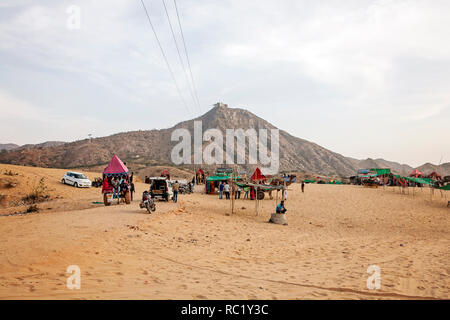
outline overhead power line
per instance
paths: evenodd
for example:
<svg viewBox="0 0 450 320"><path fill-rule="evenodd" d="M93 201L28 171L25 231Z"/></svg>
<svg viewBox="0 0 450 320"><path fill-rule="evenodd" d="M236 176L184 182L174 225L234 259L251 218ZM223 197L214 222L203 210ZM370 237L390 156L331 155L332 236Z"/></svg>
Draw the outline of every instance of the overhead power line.
<svg viewBox="0 0 450 320"><path fill-rule="evenodd" d="M195 92L192 85L186 70L186 68L182 58L181 55L178 44L175 34L167 8L165 1L166 0L162 0L167 19L169 24L173 39L174 40L180 63L181 67L183 70L189 90L190 93L194 103L198 107L200 112L200 106L195 96Z"/></svg>
<svg viewBox="0 0 450 320"><path fill-rule="evenodd" d="M171 76L172 80L173 80L181 100L185 107L188 112L189 113L191 112L190 111L186 102L181 93L181 91L173 72L171 68L166 55L164 51L156 31L149 15L145 4L143 0L141 0L141 2L145 11L149 23L154 34L159 47L167 67Z"/></svg>
<svg viewBox="0 0 450 320"><path fill-rule="evenodd" d="M176 0L174 0L175 9L176 9L177 18L183 43L184 48L188 66L190 73L192 83L196 97L198 105L199 105L201 111L201 107L198 94L197 88L195 84L194 78L193 76L190 62L187 48L181 23L177 4Z"/></svg>

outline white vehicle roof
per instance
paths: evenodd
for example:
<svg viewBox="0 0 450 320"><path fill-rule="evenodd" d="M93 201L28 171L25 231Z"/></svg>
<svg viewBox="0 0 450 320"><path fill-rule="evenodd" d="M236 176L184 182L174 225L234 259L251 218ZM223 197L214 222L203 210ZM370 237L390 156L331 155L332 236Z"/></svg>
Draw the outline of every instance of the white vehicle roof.
<svg viewBox="0 0 450 320"><path fill-rule="evenodd" d="M67 173L79 174L83 174L84 175L83 173L72 171L68 171Z"/></svg>

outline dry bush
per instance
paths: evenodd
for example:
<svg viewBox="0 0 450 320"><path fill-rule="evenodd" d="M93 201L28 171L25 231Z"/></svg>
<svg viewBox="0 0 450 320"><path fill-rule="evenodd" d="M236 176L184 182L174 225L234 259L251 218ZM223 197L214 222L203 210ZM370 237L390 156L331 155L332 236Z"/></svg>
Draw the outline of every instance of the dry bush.
<svg viewBox="0 0 450 320"><path fill-rule="evenodd" d="M18 184L15 182L10 181L8 182L3 186L8 189L13 188L15 188Z"/></svg>
<svg viewBox="0 0 450 320"><path fill-rule="evenodd" d="M11 171L13 170L5 170L4 175L13 176L15 176L20 175L16 172Z"/></svg>
<svg viewBox="0 0 450 320"><path fill-rule="evenodd" d="M27 208L26 213L37 212L39 212L39 207L38 209L37 205L33 204L31 205Z"/></svg>
<svg viewBox="0 0 450 320"><path fill-rule="evenodd" d="M44 201L49 200L50 196L48 193L48 187L45 183L45 179L43 176L38 183L34 186L33 190L22 199L24 202L33 204L36 203Z"/></svg>
<svg viewBox="0 0 450 320"><path fill-rule="evenodd" d="M7 195L1 194L0 195L0 205L1 207L5 207L7 204Z"/></svg>
<svg viewBox="0 0 450 320"><path fill-rule="evenodd" d="M16 180L2 179L0 179L0 189L9 189L17 187L18 183Z"/></svg>

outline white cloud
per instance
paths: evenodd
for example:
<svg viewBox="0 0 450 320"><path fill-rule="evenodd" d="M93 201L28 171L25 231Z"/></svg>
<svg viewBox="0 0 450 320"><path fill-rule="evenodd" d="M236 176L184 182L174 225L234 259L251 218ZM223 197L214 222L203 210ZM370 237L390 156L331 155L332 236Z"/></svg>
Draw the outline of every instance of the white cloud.
<svg viewBox="0 0 450 320"><path fill-rule="evenodd" d="M380 142L398 132L404 132L407 126L423 121L443 121L442 117L448 116L448 90L450 83L450 43L448 39L450 2L443 0L428 1L423 0L283 1L264 2L253 0L202 1L185 0L178 2L192 65L203 109L220 99L234 106L248 106L255 112L294 134L322 144L332 150L355 156L365 156L354 151L366 138L352 136L349 130L363 130L368 117L385 120L377 125L391 128L394 132L376 132ZM96 1L80 0L75 3L81 8L81 30L66 29L67 9L74 2L46 0L38 3L30 1L2 1L0 16L0 60L7 61L6 73L0 74L0 89L26 101L33 101L32 109L45 111L49 104L70 105L71 112L76 105L72 100L80 101L79 116L95 119L101 109L106 121L115 122L114 114L123 109L140 115L139 119L127 119L128 130L152 127L166 127L199 113L190 101L188 113L182 105L169 75L139 1ZM191 101L160 0L146 0L149 11L183 92L185 99ZM450 133L445 127L414 133L429 135L438 154L442 147L433 137ZM55 95L49 95L43 80L50 76L62 83L53 82ZM176 23L172 0L166 0L172 19ZM408 158L391 152L393 160L408 162ZM381 151L386 144L374 142L371 148ZM15 74L24 74L24 82L13 81ZM112 133L122 128L118 125L102 131ZM103 113L109 107L115 112ZM48 109L47 119L53 115ZM391 126L396 118L398 126Z"/></svg>

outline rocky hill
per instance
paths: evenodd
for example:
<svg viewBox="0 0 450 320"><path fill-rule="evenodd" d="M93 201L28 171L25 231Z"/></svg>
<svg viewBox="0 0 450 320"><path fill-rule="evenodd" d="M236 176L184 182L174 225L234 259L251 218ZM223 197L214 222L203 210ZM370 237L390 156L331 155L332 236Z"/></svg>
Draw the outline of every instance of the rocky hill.
<svg viewBox="0 0 450 320"><path fill-rule="evenodd" d="M420 171L426 175L427 175L433 172L436 172L443 176L449 176L450 174L450 162L448 162L440 165L436 165L429 163L427 163L417 168Z"/></svg>
<svg viewBox="0 0 450 320"><path fill-rule="evenodd" d="M374 159L368 158L364 160L352 159L357 169L376 168L390 168L392 172L396 173L397 174L406 175L413 171L412 167L406 164L400 164L396 162L389 161L382 159Z"/></svg>
<svg viewBox="0 0 450 320"><path fill-rule="evenodd" d="M8 143L4 144L0 144L0 151L5 150L9 151L12 150L19 148L20 146L16 144L12 143Z"/></svg>
<svg viewBox="0 0 450 320"><path fill-rule="evenodd" d="M43 143L35 144L26 144L21 146L13 143L1 144L0 145L0 151L5 150L9 151L14 150L30 149L35 148L43 148L55 146L59 146L64 144L67 142L57 141L48 141Z"/></svg>
<svg viewBox="0 0 450 320"><path fill-rule="evenodd" d="M171 133L176 129L183 128L188 129L193 137L194 121L202 121L203 131L213 128L220 129L224 136L227 129L276 129L273 125L244 109L232 108L223 105L217 106L198 118L182 122L169 129L124 132L105 137L84 140L38 148L21 148L14 150L0 153L0 162L4 163L58 168L95 167L106 164L115 153L123 160L141 166L172 165L171 154L172 149L178 142L171 142ZM314 143L291 135L280 129L280 170L285 171L310 172L326 175L335 175L348 176L354 174L358 168L389 167L399 173L406 173L412 171L412 167L380 159L360 160L349 158L324 148ZM248 143L246 149L246 158L248 158ZM210 143L204 142L203 147Z"/></svg>

